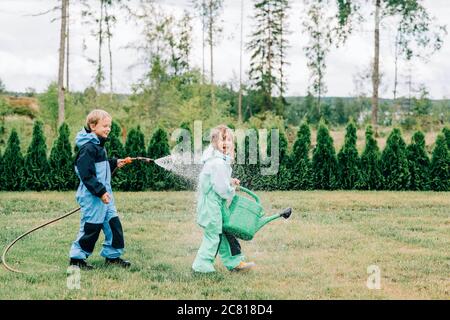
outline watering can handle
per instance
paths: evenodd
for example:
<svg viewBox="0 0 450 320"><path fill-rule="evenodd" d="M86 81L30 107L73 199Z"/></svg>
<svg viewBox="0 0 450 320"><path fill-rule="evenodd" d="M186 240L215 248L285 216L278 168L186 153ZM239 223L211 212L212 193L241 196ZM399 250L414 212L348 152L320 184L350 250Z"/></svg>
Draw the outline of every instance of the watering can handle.
<svg viewBox="0 0 450 320"><path fill-rule="evenodd" d="M260 200L258 196L248 189L244 187L240 186L239 189L239 191L243 191L244 192L251 196L259 205L260 201Z"/></svg>

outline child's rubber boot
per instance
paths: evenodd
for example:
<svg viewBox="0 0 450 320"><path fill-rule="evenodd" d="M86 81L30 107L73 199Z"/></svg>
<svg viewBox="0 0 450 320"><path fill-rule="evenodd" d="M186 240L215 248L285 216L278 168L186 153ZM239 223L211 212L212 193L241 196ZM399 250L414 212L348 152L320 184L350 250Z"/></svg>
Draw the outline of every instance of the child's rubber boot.
<svg viewBox="0 0 450 320"><path fill-rule="evenodd" d="M88 264L85 260L81 259L77 259L71 258L70 261L69 265L72 266L76 266L83 270L93 270L94 268L92 265Z"/></svg>
<svg viewBox="0 0 450 320"><path fill-rule="evenodd" d="M238 266L237 266L233 269L230 271L237 272L244 272L248 271L252 268L256 266L257 265L253 262L245 262L241 261Z"/></svg>
<svg viewBox="0 0 450 320"><path fill-rule="evenodd" d="M131 264L129 261L121 259L122 258L106 258L105 260L105 264L108 265L115 265L119 266L123 268L128 268L132 265Z"/></svg>

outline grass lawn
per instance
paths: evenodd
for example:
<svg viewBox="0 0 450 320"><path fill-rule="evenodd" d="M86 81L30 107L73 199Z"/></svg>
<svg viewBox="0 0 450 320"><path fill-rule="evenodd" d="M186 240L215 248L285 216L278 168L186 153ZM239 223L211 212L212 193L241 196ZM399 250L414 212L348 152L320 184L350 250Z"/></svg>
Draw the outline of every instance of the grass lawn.
<svg viewBox="0 0 450 320"><path fill-rule="evenodd" d="M416 192L319 192L259 192L267 213L272 213L290 205L293 209L292 219L275 221L261 229L251 242L241 242L246 258L258 264L255 269L246 274L230 273L217 260L216 265L217 273L210 275L195 275L190 268L201 240L201 229L195 225L195 205L193 192L168 192L116 193L116 202L124 228L127 251L124 257L134 264L128 271L105 266L99 254L102 235L89 261L98 268L94 271L81 271L80 290L68 290L67 285L68 250L79 229L79 214L74 215L38 231L18 242L8 255L9 265L29 273L15 274L0 268L0 299L422 299L448 299L450 295L450 193ZM4 193L0 194L0 245L1 249L22 233L75 207L74 192ZM381 290L367 289L366 282L369 276L366 269L371 265L377 265L381 272Z"/></svg>

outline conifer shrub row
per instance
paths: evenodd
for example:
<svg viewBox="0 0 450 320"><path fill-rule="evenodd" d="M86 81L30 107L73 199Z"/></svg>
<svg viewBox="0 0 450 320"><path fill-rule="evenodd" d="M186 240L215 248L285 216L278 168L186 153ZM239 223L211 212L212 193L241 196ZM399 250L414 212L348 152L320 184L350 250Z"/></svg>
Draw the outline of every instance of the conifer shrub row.
<svg viewBox="0 0 450 320"><path fill-rule="evenodd" d="M234 175L241 180L241 185L257 190L419 190L450 191L450 130L445 127L437 137L431 156L427 153L424 134L419 131L415 132L408 146L405 142L399 129L395 127L388 137L384 150L380 151L371 126L366 128L364 149L360 156L356 148L357 136L356 124L352 120L347 125L344 145L337 153L325 122L320 122L317 133L317 144L312 148L310 127L305 123L301 124L291 152L289 152L286 136L280 130L279 139L279 163L277 175L262 175L260 163L250 162L248 136L245 141L246 149L246 163L233 165ZM4 154L0 154L0 190L12 191L75 190L79 183L74 171L74 162L77 150L72 148L69 138L70 134L68 126L64 123L59 129L59 134L53 145L48 158L42 121L35 121L31 143L25 153L21 151L19 136L16 130L11 131ZM116 171L113 180L113 188L126 191L158 190L186 190L194 188L194 184L167 171L152 163L137 162ZM121 127L114 121L106 146L108 157L143 156L155 159L169 155L170 151L168 133L162 128L155 128L147 146L143 134L139 126L129 131L124 146L121 141ZM269 154L271 139L269 133L267 151ZM189 126L183 123L182 128L189 130ZM260 154L256 154L257 161Z"/></svg>

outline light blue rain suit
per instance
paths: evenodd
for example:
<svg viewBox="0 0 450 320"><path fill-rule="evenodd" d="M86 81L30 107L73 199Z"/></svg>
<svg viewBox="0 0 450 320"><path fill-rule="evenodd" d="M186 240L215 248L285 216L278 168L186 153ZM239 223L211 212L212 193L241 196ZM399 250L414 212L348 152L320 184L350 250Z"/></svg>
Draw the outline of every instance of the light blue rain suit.
<svg viewBox="0 0 450 320"><path fill-rule="evenodd" d="M81 207L81 219L79 233L70 250L70 258L79 259L85 259L92 253L100 232L102 229L105 236L101 256L112 259L117 258L123 254L124 248L124 244L123 233L121 223L118 217L111 186L111 173L117 165L117 159L107 160L106 151L103 146L106 139L100 138L95 134L86 129L82 129L76 136L76 144L80 151L77 157L76 162L75 171L80 179L80 183L76 195L76 199ZM104 204L100 197L107 191L110 196L110 200L109 204Z"/></svg>
<svg viewBox="0 0 450 320"><path fill-rule="evenodd" d="M222 211L226 210L227 200L231 200L234 196L235 190L231 185L231 175L232 171L230 163L230 158L217 150L210 145L203 154L202 159L204 165L199 178L197 213L197 223L203 228L204 232L202 242L192 266L194 271L206 273L215 271L214 266L214 261L218 252L223 263L228 270L234 269L245 258L241 253L240 246L236 238L231 235L223 233L222 228Z"/></svg>

